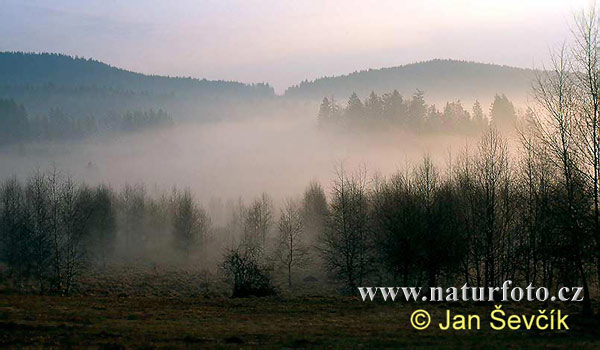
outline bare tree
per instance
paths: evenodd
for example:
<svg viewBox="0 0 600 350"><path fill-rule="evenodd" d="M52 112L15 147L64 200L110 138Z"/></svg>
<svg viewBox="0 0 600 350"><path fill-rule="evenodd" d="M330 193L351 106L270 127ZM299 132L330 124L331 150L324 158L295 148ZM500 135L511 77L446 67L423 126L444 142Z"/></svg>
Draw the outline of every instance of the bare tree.
<svg viewBox="0 0 600 350"><path fill-rule="evenodd" d="M9 270L10 275L21 283L31 272L31 230L29 226L30 220L27 209L22 187L16 178L11 178L3 183L0 189L0 261L5 262Z"/></svg>
<svg viewBox="0 0 600 350"><path fill-rule="evenodd" d="M330 213L325 231L321 239L320 250L329 272L337 279L345 282L346 286L352 293L356 293L356 287L362 284L370 271L370 265L372 254L372 245L373 237L369 235L368 204L366 181L366 174L364 170L349 178L341 168L333 187L330 208Z"/></svg>
<svg viewBox="0 0 600 350"><path fill-rule="evenodd" d="M501 265L500 245L504 242L510 242L509 231L510 209L509 196L510 174L507 145L496 129L490 128L484 134L479 142L478 153L475 159L475 177L477 186L481 189L482 197L480 202L481 206L482 223L481 232L483 236L484 258L484 273L486 285L491 286L498 282L501 277L499 269Z"/></svg>
<svg viewBox="0 0 600 350"><path fill-rule="evenodd" d="M89 228L88 223L92 213L93 209L90 205L92 202L91 192L84 187L77 186L72 179L68 178L61 185L59 199L59 214L60 218L58 231L58 235L54 237L56 242L54 254L56 263L61 266L55 268L57 275L53 277L56 279L56 289L64 294L69 294L74 284L76 278L83 268L86 261L86 251L83 243L88 233Z"/></svg>
<svg viewBox="0 0 600 350"><path fill-rule="evenodd" d="M30 258L33 269L34 277L38 282L40 293L44 293L46 289L46 282L50 273L52 257L52 238L56 231L58 224L57 202L55 192L50 186L54 185L50 182L57 176L54 171L52 177L38 171L28 182L26 188L26 199L28 210L31 216L30 222L31 246L31 254Z"/></svg>
<svg viewBox="0 0 600 350"><path fill-rule="evenodd" d="M316 243L316 239L321 235L324 229L326 219L328 215L328 209L326 195L321 185L317 182L314 181L309 184L304 193L301 212L303 221L303 225L305 230L308 241L306 242L312 244Z"/></svg>
<svg viewBox="0 0 600 350"><path fill-rule="evenodd" d="M580 126L577 114L578 110L578 96L577 86L574 80L577 75L574 71L565 46L552 58L552 69L544 71L538 74L534 87L535 98L544 113L535 113L531 121L539 141L548 151L549 158L559 174L557 179L560 191L563 195L559 200L561 204L562 227L569 238L568 244L564 247L563 252L568 252L571 256L573 267L578 274L584 289L584 313L591 313L591 306L585 262L584 252L588 242L585 225L587 208L581 165L582 152L579 144Z"/></svg>
<svg viewBox="0 0 600 350"><path fill-rule="evenodd" d="M120 225L120 232L123 237L123 247L127 255L138 253L145 247L147 239L147 232L145 232L147 219L146 212L147 200L146 189L142 184L135 185L126 185L122 191L119 199Z"/></svg>
<svg viewBox="0 0 600 350"><path fill-rule="evenodd" d="M572 59L574 67L573 81L577 95L577 117L576 122L578 134L577 144L583 157L582 167L592 187L593 215L596 267L597 277L600 282L600 197L599 193L600 183L600 57L599 53L600 47L599 35L600 27L595 3L586 11L575 17L574 44L572 48Z"/></svg>
<svg viewBox="0 0 600 350"><path fill-rule="evenodd" d="M90 236L87 243L97 260L105 267L109 259L114 253L116 242L116 232L117 228L116 217L116 208L114 194L110 188L104 185L100 185L92 191L92 211L89 224Z"/></svg>
<svg viewBox="0 0 600 350"><path fill-rule="evenodd" d="M480 227L482 227L482 217L480 214L481 207L480 202L483 197L481 189L477 184L474 157L466 146L464 151L459 155L455 163L453 177L457 191L462 194L458 197L459 215L459 224L464 235L467 250L462 263L462 268L465 282L479 286L481 286L483 282L482 264L484 252L481 237Z"/></svg>
<svg viewBox="0 0 600 350"><path fill-rule="evenodd" d="M308 249L304 241L305 232L302 218L300 204L289 199L282 210L278 225L279 231L279 243L277 255L281 263L286 266L288 278L288 286L292 288L292 268L298 267L307 262L308 254Z"/></svg>
<svg viewBox="0 0 600 350"><path fill-rule="evenodd" d="M273 205L270 197L266 194L262 194L260 198L254 200L252 204L245 210L244 227L244 238L245 244L257 247L264 248L269 233L273 224Z"/></svg>
<svg viewBox="0 0 600 350"><path fill-rule="evenodd" d="M375 234L377 254L380 258L383 271L387 272L393 281L401 281L403 285L408 285L410 276L415 274L419 253L417 249L419 234L416 229L419 220L416 214L418 210L418 200L407 177L400 173L394 175L389 179L381 179L377 181L372 196L372 212L373 230Z"/></svg>
<svg viewBox="0 0 600 350"><path fill-rule="evenodd" d="M527 119L519 132L521 148L521 155L518 168L518 198L515 202L519 205L521 234L519 243L521 253L519 262L526 283L532 283L552 288L558 270L562 264L560 254L556 254L557 248L561 246L561 235L553 207L554 191L556 186L557 170L552 164L547 148L536 138L536 130L532 128L531 120L534 116L532 109L527 115Z"/></svg>
<svg viewBox="0 0 600 350"><path fill-rule="evenodd" d="M190 253L194 248L202 247L210 224L210 218L204 209L196 204L189 189L187 189L182 193L175 193L175 204L172 222L173 222L173 232L176 248L184 253L188 258Z"/></svg>

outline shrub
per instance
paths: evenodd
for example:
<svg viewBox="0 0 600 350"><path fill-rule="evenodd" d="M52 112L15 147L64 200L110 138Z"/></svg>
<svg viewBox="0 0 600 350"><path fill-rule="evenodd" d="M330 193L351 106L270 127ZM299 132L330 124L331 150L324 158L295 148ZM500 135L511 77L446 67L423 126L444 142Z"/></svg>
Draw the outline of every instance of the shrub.
<svg viewBox="0 0 600 350"><path fill-rule="evenodd" d="M271 270L267 265L260 263L260 250L243 247L241 248L229 249L224 256L222 267L233 288L232 298L255 296L259 297L275 295L276 291L272 283Z"/></svg>

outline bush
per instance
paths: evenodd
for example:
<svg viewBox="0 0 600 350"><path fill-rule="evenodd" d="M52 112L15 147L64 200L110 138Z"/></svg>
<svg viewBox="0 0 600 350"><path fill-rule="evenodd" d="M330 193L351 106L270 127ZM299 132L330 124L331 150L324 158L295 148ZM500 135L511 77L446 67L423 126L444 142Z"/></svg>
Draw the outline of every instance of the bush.
<svg viewBox="0 0 600 350"><path fill-rule="evenodd" d="M263 297L277 294L275 289L272 283L271 270L268 266L260 263L260 253L258 250L249 248L237 248L235 249L229 249L225 254L222 268L229 279L233 287L233 298L240 298L252 296Z"/></svg>

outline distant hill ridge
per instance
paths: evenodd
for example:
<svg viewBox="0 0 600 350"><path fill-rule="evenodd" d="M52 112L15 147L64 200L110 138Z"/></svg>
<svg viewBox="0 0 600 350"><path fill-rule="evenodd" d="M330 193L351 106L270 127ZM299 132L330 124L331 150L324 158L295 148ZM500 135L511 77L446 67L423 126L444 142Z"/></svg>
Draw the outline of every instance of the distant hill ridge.
<svg viewBox="0 0 600 350"><path fill-rule="evenodd" d="M502 92L510 93L513 89L518 93L527 91L534 74L534 70L501 65L446 59L433 59L394 67L357 71L346 75L322 77L311 81L306 80L285 90L285 96L315 99L333 95L339 98L345 98L353 92L365 96L372 91L382 93L397 89L404 95L417 89L424 90L430 98L434 95L453 95L457 96L439 96L443 99L478 97L474 95ZM190 89L209 92L246 93L250 91L259 95L273 95L275 90L267 83L248 84L232 81L218 80L214 81L187 77L176 77L142 74L126 70L103 63L96 60L51 53L0 52L0 86L16 86L53 84L64 87L99 87L137 91L147 91L157 93L166 93L182 89Z"/></svg>
<svg viewBox="0 0 600 350"><path fill-rule="evenodd" d="M146 91L158 94L172 92L184 89L191 89L198 92L268 95L274 95L272 87L265 83L247 84L230 81L213 81L202 79L149 75L132 72L103 63L96 60L70 56L61 54L49 53L0 52L0 86L9 86L40 85L51 84L62 87L98 87L114 89L137 91Z"/></svg>
<svg viewBox="0 0 600 350"><path fill-rule="evenodd" d="M535 71L531 69L525 69L501 65L446 59L436 59L394 67L359 71L345 75L318 78L312 81L306 80L286 90L285 96L316 99L326 96L334 96L338 99L345 99L354 91L360 96L366 97L372 90L378 93L390 92L396 89L404 95L412 94L416 89L424 90L429 99L444 101L459 99L490 99L495 93L505 93L519 99L528 94Z"/></svg>
<svg viewBox="0 0 600 350"><path fill-rule="evenodd" d="M229 81L162 76L137 73L111 66L96 60L51 53L0 52L0 98L14 99L18 103L24 105L31 116L47 115L54 107L75 118L89 114L101 116L153 109L164 109L176 118L190 118L198 120L212 120L243 117L251 106L244 105L244 101L273 100L276 96L272 87L265 83L251 84ZM495 94L505 94L518 105L524 101L529 92L534 70L513 67L463 61L435 59L396 67L364 70L346 75L320 78L313 81L304 81L287 89L283 98L308 100L317 103L325 97L333 96L343 104L354 91L364 100L372 90L381 95L397 89L406 99L419 89L425 92L426 100L441 107L448 101L461 100L467 108L477 99L484 107L489 106Z"/></svg>

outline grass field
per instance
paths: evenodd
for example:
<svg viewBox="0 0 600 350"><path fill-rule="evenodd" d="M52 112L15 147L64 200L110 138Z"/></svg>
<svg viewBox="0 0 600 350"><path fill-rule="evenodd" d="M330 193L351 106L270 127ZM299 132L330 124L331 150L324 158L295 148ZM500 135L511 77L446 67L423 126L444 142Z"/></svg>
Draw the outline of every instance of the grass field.
<svg viewBox="0 0 600 350"><path fill-rule="evenodd" d="M569 321L570 331L492 331L487 326L486 319L494 305L454 304L448 307L455 313L476 313L482 316L482 330L442 332L437 326L436 319L441 321L447 305L429 304L371 303L348 297L314 297L230 299L220 298L106 297L82 296L70 297L21 295L0 295L0 347L22 349L127 349L260 348L462 348L583 348L600 349L600 322L596 319L584 319L576 315L575 309L564 311L571 314ZM419 307L430 311L433 320L429 329L417 332L409 323L410 314ZM534 308L528 309L518 305L504 305L503 310L532 314L538 311Z"/></svg>

